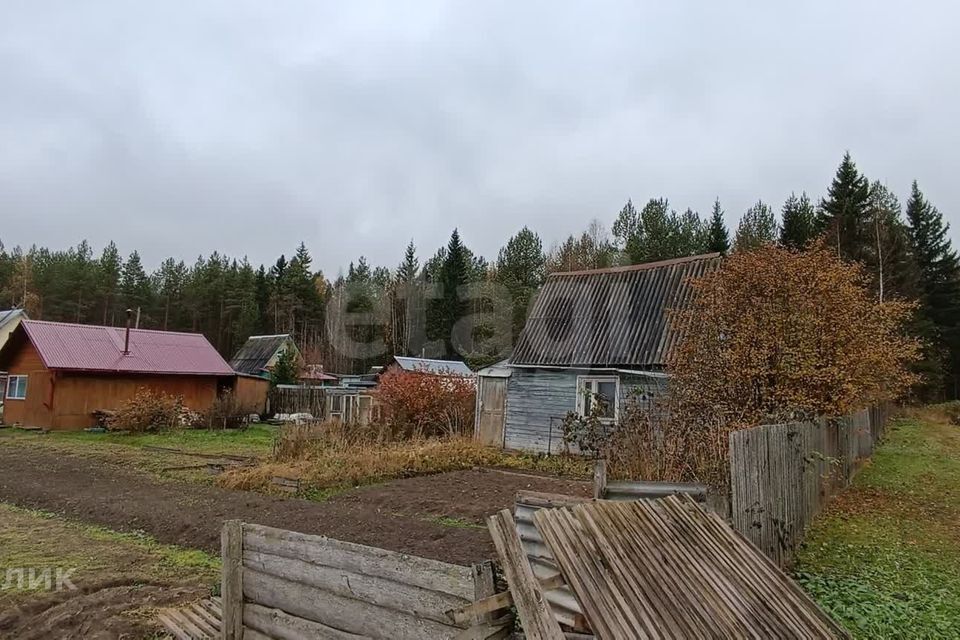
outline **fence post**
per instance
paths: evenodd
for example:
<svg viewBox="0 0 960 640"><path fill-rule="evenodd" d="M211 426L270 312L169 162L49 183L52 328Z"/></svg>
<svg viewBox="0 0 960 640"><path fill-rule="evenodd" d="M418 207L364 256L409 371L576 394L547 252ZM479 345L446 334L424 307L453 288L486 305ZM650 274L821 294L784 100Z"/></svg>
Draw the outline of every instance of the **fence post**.
<svg viewBox="0 0 960 640"><path fill-rule="evenodd" d="M242 548L243 544L243 526L239 520L229 520L224 522L221 538L222 572L221 592L222 608L222 640L242 640L243 632Z"/></svg>
<svg viewBox="0 0 960 640"><path fill-rule="evenodd" d="M496 589L493 562L489 560L473 565L474 583L475 591L474 600L479 601L488 597L496 594ZM478 614L475 623L489 622L493 620L493 613Z"/></svg>
<svg viewBox="0 0 960 640"><path fill-rule="evenodd" d="M594 473L594 480L593 497L596 499L603 499L606 493L607 481L607 460L597 460L595 464Z"/></svg>

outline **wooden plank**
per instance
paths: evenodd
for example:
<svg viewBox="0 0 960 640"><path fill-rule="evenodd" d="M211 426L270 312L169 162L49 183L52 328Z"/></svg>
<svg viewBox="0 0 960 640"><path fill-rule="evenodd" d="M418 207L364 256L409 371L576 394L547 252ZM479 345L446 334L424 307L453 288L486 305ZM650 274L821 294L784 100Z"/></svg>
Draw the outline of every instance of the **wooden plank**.
<svg viewBox="0 0 960 640"><path fill-rule="evenodd" d="M482 599L460 608L446 611L445 615L455 623L464 623L479 615L493 612L510 607L514 602L512 593L508 590ZM540 586L545 592L567 584L562 574L558 573L546 579L539 580Z"/></svg>
<svg viewBox="0 0 960 640"><path fill-rule="evenodd" d="M163 611L158 614L158 619L167 631L177 640L193 640L188 632L182 628L178 621L180 619L173 613L172 609L167 611Z"/></svg>
<svg viewBox="0 0 960 640"><path fill-rule="evenodd" d="M504 510L488 519L488 528L502 562L504 572L511 590L525 633L530 640L563 640L563 635L558 624L546 603L543 592L526 557L509 510Z"/></svg>
<svg viewBox="0 0 960 640"><path fill-rule="evenodd" d="M244 595L249 602L272 608L277 608L299 618L321 623L329 627L357 635L380 639L403 640L440 640L454 638L462 629L449 623L445 624L418 617L411 613L397 611L352 598L345 597L311 586L258 572L248 568L244 572Z"/></svg>
<svg viewBox="0 0 960 640"><path fill-rule="evenodd" d="M339 630L321 623L297 617L275 608L266 607L258 604L249 603L245 606L244 615L244 623L247 634L251 630L262 633L276 640L370 640L369 636L358 635Z"/></svg>
<svg viewBox="0 0 960 640"><path fill-rule="evenodd" d="M602 459L595 462L593 480L593 497L596 499L600 499L604 498L607 484L607 461Z"/></svg>
<svg viewBox="0 0 960 640"><path fill-rule="evenodd" d="M449 564L442 562L317 536L256 525L244 525L244 549L341 569L357 574L380 578L456 596L468 601L473 600L475 589L472 568Z"/></svg>
<svg viewBox="0 0 960 640"><path fill-rule="evenodd" d="M512 632L513 624L512 618L506 622L494 623L484 623L465 630L456 636L454 640L501 640L510 636Z"/></svg>
<svg viewBox="0 0 960 640"><path fill-rule="evenodd" d="M481 601L496 594L496 588L494 571L494 567L492 561L487 561L473 565L474 583L474 601ZM473 621L478 624L492 622L493 616L491 612L478 614Z"/></svg>
<svg viewBox="0 0 960 640"><path fill-rule="evenodd" d="M450 621L444 614L446 610L463 605L468 600L440 592L372 576L255 551L244 551L243 558L245 572L250 570L317 588L337 595L370 603L384 608L407 613L446 624Z"/></svg>
<svg viewBox="0 0 960 640"><path fill-rule="evenodd" d="M237 520L229 520L224 523L221 538L222 577L221 586L222 612L222 640L243 640L243 568L242 564L244 531L241 522Z"/></svg>

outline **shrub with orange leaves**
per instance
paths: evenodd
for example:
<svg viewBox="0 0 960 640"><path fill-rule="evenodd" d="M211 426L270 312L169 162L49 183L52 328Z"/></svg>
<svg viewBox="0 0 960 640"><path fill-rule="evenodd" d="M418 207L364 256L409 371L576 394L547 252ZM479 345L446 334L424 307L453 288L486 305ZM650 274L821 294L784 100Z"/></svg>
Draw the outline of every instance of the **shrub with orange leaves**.
<svg viewBox="0 0 960 640"><path fill-rule="evenodd" d="M395 438L464 435L472 433L474 417L476 394L475 381L471 378L454 374L438 375L416 371L391 370L381 376L377 390L377 394L385 419L389 421Z"/></svg>
<svg viewBox="0 0 960 640"><path fill-rule="evenodd" d="M822 245L800 253L772 245L735 254L723 261L721 268L693 282L694 296L690 305L671 316L683 338L668 359L673 399L683 411L713 416L735 425L750 426L766 421L778 421L822 415L835 416L899 397L918 381L908 366L919 358L919 342L904 330L915 305L900 300L877 302L869 290L866 275L858 264L844 262Z"/></svg>
<svg viewBox="0 0 960 640"><path fill-rule="evenodd" d="M770 245L726 257L718 270L691 282L694 293L688 305L671 313L671 321L682 337L667 359L671 379L667 395L660 399L661 414L655 418L645 410L626 410L620 431L631 437L616 443L618 455L610 457L618 475L634 473L637 468L662 480L693 480L723 487L727 482L729 432L758 425L845 414L902 396L918 379L909 366L919 358L920 344L905 328L915 305L900 300L877 302L869 291L867 278L859 265L845 262L823 246L815 246L801 253Z"/></svg>

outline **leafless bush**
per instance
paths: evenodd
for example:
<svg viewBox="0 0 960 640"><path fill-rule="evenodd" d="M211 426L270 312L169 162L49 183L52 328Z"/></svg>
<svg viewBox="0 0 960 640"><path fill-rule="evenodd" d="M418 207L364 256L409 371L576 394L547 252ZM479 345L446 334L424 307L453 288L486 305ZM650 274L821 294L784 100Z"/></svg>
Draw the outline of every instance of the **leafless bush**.
<svg viewBox="0 0 960 640"><path fill-rule="evenodd" d="M222 429L243 427L247 425L248 418L252 413L256 413L257 408L255 404L241 401L231 391L226 391L217 397L210 407L205 411L201 412L193 422L194 428Z"/></svg>
<svg viewBox="0 0 960 640"><path fill-rule="evenodd" d="M156 392L146 388L140 388L134 396L125 402L111 415L106 420L107 428L111 430L126 430L134 432L147 432L158 431L175 428L181 426L181 419L185 411L182 398L178 396L172 396L162 392Z"/></svg>

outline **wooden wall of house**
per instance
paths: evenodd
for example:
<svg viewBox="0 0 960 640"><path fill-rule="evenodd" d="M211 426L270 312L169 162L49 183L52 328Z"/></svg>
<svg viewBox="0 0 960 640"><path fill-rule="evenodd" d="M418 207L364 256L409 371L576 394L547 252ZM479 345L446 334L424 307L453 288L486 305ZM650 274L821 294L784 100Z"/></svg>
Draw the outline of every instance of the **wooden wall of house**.
<svg viewBox="0 0 960 640"><path fill-rule="evenodd" d="M18 424L26 426L48 426L52 424L53 418L51 395L51 376L33 345L24 340L11 357L7 370L9 375L28 375L26 400L6 399L6 388L3 389L4 399L4 412L3 419L5 424Z"/></svg>
<svg viewBox="0 0 960 640"><path fill-rule="evenodd" d="M504 439L505 448L552 454L564 452L562 421L568 413L576 410L578 376L585 375L608 376L617 374L620 379L620 406L624 407L627 399L638 393L652 395L662 391L663 381L648 377L589 370L559 370L514 368L508 382Z"/></svg>
<svg viewBox="0 0 960 640"><path fill-rule="evenodd" d="M270 381L265 378L241 375L237 375L233 381L232 392L236 401L243 407L250 407L250 411L257 413L262 416L266 411L267 399L270 388Z"/></svg>
<svg viewBox="0 0 960 640"><path fill-rule="evenodd" d="M63 373L56 376L54 380L53 424L35 426L48 426L58 429L78 429L94 426L96 422L91 413L96 410L114 410L133 397L142 388L175 396L181 396L185 407L200 412L209 408L217 397L218 387L218 378L213 376L165 375L100 375Z"/></svg>

